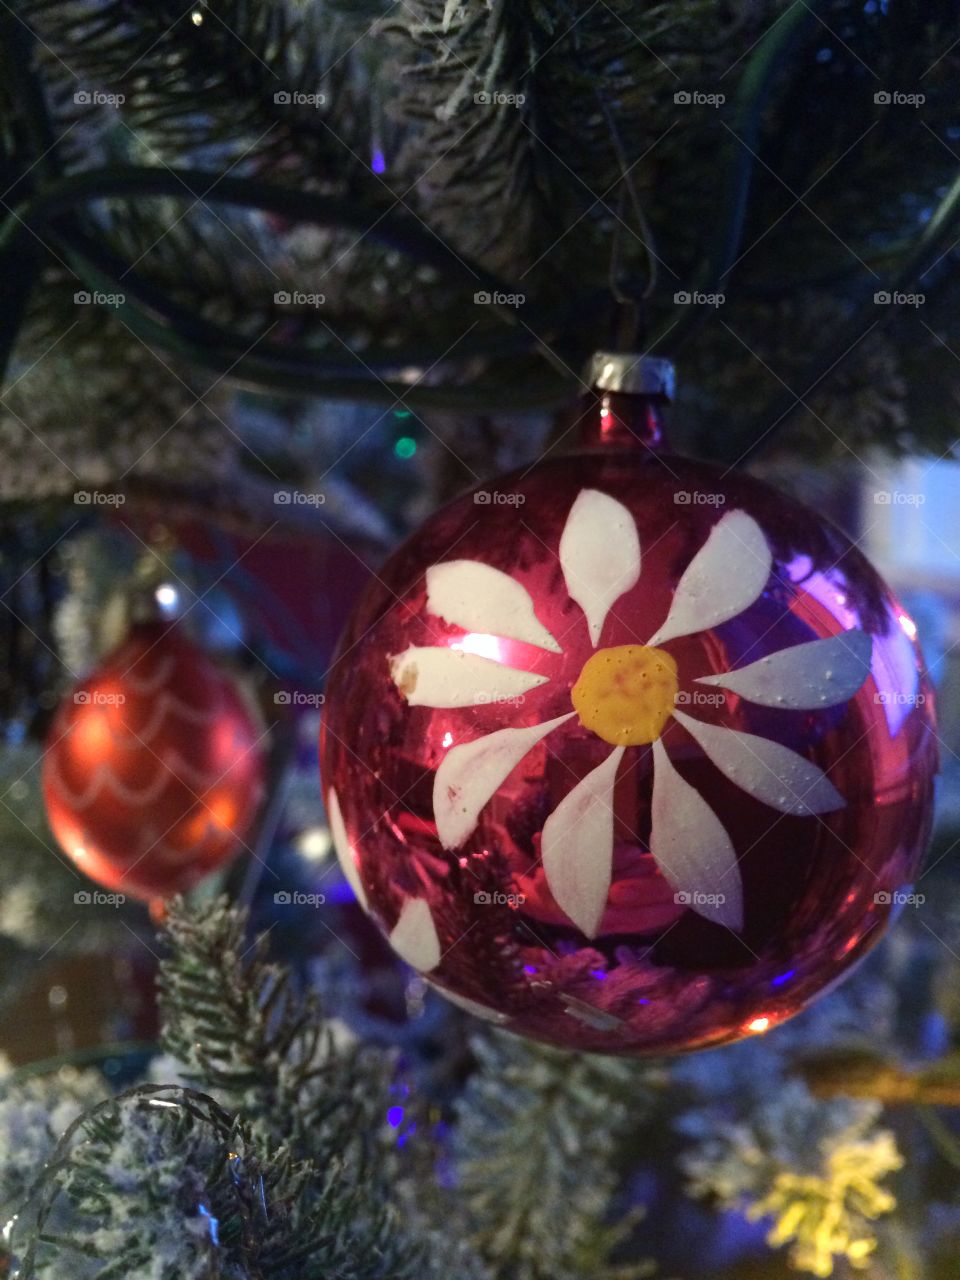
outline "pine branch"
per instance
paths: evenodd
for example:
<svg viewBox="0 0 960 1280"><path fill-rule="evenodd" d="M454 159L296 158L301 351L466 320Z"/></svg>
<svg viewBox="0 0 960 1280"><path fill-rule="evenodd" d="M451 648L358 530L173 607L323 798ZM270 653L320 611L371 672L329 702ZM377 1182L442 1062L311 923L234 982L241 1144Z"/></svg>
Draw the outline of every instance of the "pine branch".
<svg viewBox="0 0 960 1280"><path fill-rule="evenodd" d="M613 1153L629 1117L627 1099L642 1098L643 1078L635 1065L620 1060L571 1055L500 1035L477 1043L479 1067L459 1103L456 1151L460 1161L458 1195L464 1201L468 1236L489 1263L495 1277L514 1280L630 1280L650 1273L647 1264L619 1264L612 1260L634 1227L634 1215L610 1222L617 1178Z"/></svg>
<svg viewBox="0 0 960 1280"><path fill-rule="evenodd" d="M839 1100L827 1102L814 1098L798 1080L784 1082L763 1101L755 1096L736 1120L715 1105L685 1115L678 1126L695 1141L681 1158L691 1195L711 1199L719 1208L738 1208L750 1221L771 1220L766 1242L773 1249L787 1244L792 1266L821 1277L833 1276L838 1259L847 1259L856 1270L869 1264L878 1245L876 1219L895 1210L898 1198L886 1180L906 1164L892 1132L879 1127L880 1104ZM756 1081L757 1093L764 1083Z"/></svg>
<svg viewBox="0 0 960 1280"><path fill-rule="evenodd" d="M400 1170L384 1139L389 1063L382 1055L340 1043L322 1021L316 999L295 997L288 974L268 962L265 937L248 944L245 913L219 900L200 913L173 902L167 925L173 952L163 965L164 1042L181 1060L162 1059L157 1068L201 1084L140 1085L99 1103L71 1123L52 1151L44 1150L34 1182L21 1197L13 1242L24 1280L56 1280L66 1261L77 1280L381 1280L447 1280L452 1266L464 1280L487 1280L480 1263L463 1243L446 1239L426 1224L414 1193L401 1191Z"/></svg>
<svg viewBox="0 0 960 1280"><path fill-rule="evenodd" d="M846 1049L840 1047L802 1055L794 1064L794 1069L816 1098L849 1098L875 1100L887 1106L910 1105L960 1107L960 1053L951 1054L919 1069L910 1069L882 1055L866 1049Z"/></svg>
<svg viewBox="0 0 960 1280"><path fill-rule="evenodd" d="M0 1016L9 1023L9 1005L22 996L24 985L37 970L37 956L56 946L59 956L120 953L140 923L136 909L77 910L73 895L87 883L58 847L47 825L41 796L39 750L30 744L19 748L6 744L0 771ZM3 637L5 663L29 688L30 682L17 669L19 663L30 664L12 627L13 616ZM16 528L24 557L32 557L51 543L49 530L33 535L24 521ZM38 627L27 600L12 591L6 598L27 625ZM23 570L15 570L0 557L0 569L4 575L3 587ZM53 687L62 673L44 666L41 671L47 687ZM24 713L19 706L4 708L11 721ZM46 646L38 646L41 659L50 657ZM37 589L27 577L23 587ZM47 642L52 648L54 637L48 635Z"/></svg>
<svg viewBox="0 0 960 1280"><path fill-rule="evenodd" d="M230 1109L262 1118L273 1141L297 1144L321 1165L336 1157L355 1135L376 1129L382 1122L381 1098L387 1084L385 1064L376 1056L350 1046L336 1046L333 1033L323 1022L319 1000L312 992L299 997L292 991L290 974L267 959L267 938L246 939L246 914L220 899L200 915L174 904L165 925L173 953L161 964L160 989L164 1049L182 1065L185 1078L214 1092Z"/></svg>
<svg viewBox="0 0 960 1280"><path fill-rule="evenodd" d="M117 311L75 302L79 284L58 268L48 274L43 291L37 294L17 351L16 384L7 391L0 414L0 444L8 461L0 485L0 499L36 498L107 486L134 470L139 474L177 472L197 478L222 475L231 466L237 446L218 420L225 415L226 388L210 389L210 379L152 352L127 328Z"/></svg>
<svg viewBox="0 0 960 1280"><path fill-rule="evenodd" d="M331 17L319 6L304 6L293 1L219 0L215 6L200 0L192 9L170 0L108 0L28 0L23 16L42 38L47 76L56 87L53 100L65 123L84 117L104 130L116 108L111 104L75 103L75 93L120 95L119 117L127 127L111 133L121 153L139 145L157 163L183 162L185 152L219 157L219 167L241 162L261 173L270 170L293 181L308 179L363 190L375 201L379 188L368 171L372 121L356 79L362 37L369 24L360 13L351 23L343 12Z"/></svg>
<svg viewBox="0 0 960 1280"><path fill-rule="evenodd" d="M281 1270L295 1261L303 1277L342 1273L363 1280L388 1274L398 1280L422 1276L429 1263L429 1242L421 1242L401 1219L389 1186L398 1170L384 1139L389 1063L374 1051L337 1043L313 995L298 997L292 992L290 974L267 961L266 936L247 944L246 914L220 899L199 915L173 903L166 925L173 953L161 966L161 998L165 1048L179 1063L183 1076L211 1092L228 1111L244 1116L255 1141L270 1152L281 1153L305 1171L301 1197L311 1221L318 1223L307 1258L295 1244L293 1261L283 1252Z"/></svg>
<svg viewBox="0 0 960 1280"><path fill-rule="evenodd" d="M243 1120L234 1117L204 1093L176 1086L138 1086L94 1108L68 1128L21 1211L25 1279L54 1276L66 1257L78 1270L75 1274L110 1280L234 1277L238 1280L324 1280L332 1274L362 1280L379 1278L381 1263L397 1267L397 1274L406 1276L406 1256L397 1250L397 1230L360 1242L356 1239L360 1192L344 1197L335 1168L319 1172L310 1162L298 1161L287 1149L266 1149Z"/></svg>
<svg viewBox="0 0 960 1280"><path fill-rule="evenodd" d="M782 63L751 102L757 52L797 8L781 0L764 0L732 14L703 0L648 7L626 0L585 9L569 0L525 0L521 4L424 0L372 32L369 23L387 6L346 0L334 6L238 0L193 14L144 3L34 0L23 9L55 56L39 50L58 133L72 123L73 166L135 157L160 167L186 151L207 168L271 174L275 182L343 196L372 227L397 197L458 248L522 283L529 303L511 337L542 340L575 369L605 324L584 322L584 293L606 284L612 235L621 234L625 269L643 280L646 248L619 179L627 167L657 238L664 298L653 304L655 331L689 334L668 299L700 278L721 237L700 214L728 191L732 231L724 250L725 320L688 347L685 380L712 388L701 403L700 441L771 389L767 369L789 384L799 343L780 315L780 301L818 327L825 283L840 276L846 300L870 290L879 263L896 275L933 194L953 177L951 80L959 60L945 21L914 1L887 12L823 0ZM276 328L236 369L249 384L342 397L390 397L404 389L383 376L385 350L408 354L417 340L436 356L459 333L454 358L500 358L502 351L468 301L371 244L371 234L308 233L302 237L274 234L262 217L223 218L253 251L245 255L217 217L202 209L184 216L183 203L114 199L81 226L128 262L143 255L136 272L181 302L182 313L222 321L253 340ZM877 441L942 448L955 380L944 374L942 345L954 341L956 307L945 306L934 337L906 317L889 345L909 357L913 383L938 387L938 404L919 394L901 408L902 377L883 345L854 343L848 377L832 377L786 442L821 455L836 444L822 424L842 421L849 448ZM409 394L419 407L485 407L503 383L487 379L474 388L420 387ZM299 288L321 287L333 304L319 314L272 311L270 284L287 283L287 269ZM912 80L927 94L923 112L877 109L874 88ZM222 372L242 353L209 336L197 340L207 368ZM728 107L678 108L676 90L719 91ZM77 106L77 87L124 93L120 107ZM525 404L552 406L574 386L551 377ZM322 108L273 101L280 80L291 94L327 95ZM318 376L309 362L349 358L339 339L361 360ZM740 210L738 170L753 167L750 200ZM733 450L738 457L767 425L750 422ZM398 96L384 32L406 70ZM388 156L386 175L369 171L373 144ZM271 348L275 338L299 356L286 363ZM392 97L393 125L380 118L380 97ZM911 156L910 180L898 181L899 156ZM730 109L742 86L747 92L744 111ZM531 380L511 377L511 394ZM786 293L770 298L773 276Z"/></svg>
<svg viewBox="0 0 960 1280"><path fill-rule="evenodd" d="M422 125L403 158L425 211L461 247L494 268L517 276L549 254L554 277L558 261L576 265L579 278L605 279L623 159L641 189L649 184L637 162L670 126L666 106L684 74L702 69L704 42L721 47L736 24L710 4L640 6L627 0L585 8L568 0L526 0L518 4L425 0L387 28L396 38L407 75L397 113ZM539 288L549 288L550 272L533 276ZM619 139L611 138L610 118L614 116ZM627 226L628 248L638 242Z"/></svg>

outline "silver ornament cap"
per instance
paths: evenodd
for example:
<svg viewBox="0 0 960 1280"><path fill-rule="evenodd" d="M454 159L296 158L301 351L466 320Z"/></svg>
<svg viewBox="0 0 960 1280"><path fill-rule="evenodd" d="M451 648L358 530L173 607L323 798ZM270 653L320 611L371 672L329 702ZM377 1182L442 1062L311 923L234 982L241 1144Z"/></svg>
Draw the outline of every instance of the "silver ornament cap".
<svg viewBox="0 0 960 1280"><path fill-rule="evenodd" d="M598 351L589 359L583 380L594 390L621 393L655 396L668 403L674 399L675 389L675 368L670 360L638 353Z"/></svg>

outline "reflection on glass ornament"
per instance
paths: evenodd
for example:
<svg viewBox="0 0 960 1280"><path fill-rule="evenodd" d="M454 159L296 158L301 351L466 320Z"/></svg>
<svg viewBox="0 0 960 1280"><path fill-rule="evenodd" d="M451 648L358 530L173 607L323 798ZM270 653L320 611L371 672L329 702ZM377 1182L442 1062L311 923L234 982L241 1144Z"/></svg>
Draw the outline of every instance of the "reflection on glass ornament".
<svg viewBox="0 0 960 1280"><path fill-rule="evenodd" d="M329 831L321 826L305 829L297 838L296 845L298 851L304 859L310 862L320 862L325 860L331 852L332 843Z"/></svg>

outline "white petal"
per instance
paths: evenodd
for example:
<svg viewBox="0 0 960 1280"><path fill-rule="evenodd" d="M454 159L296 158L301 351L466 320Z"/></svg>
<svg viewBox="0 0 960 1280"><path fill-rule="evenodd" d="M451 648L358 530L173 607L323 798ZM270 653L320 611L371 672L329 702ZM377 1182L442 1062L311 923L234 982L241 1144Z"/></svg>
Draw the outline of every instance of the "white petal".
<svg viewBox="0 0 960 1280"><path fill-rule="evenodd" d="M761 705L794 709L816 709L846 701L861 687L870 671L872 638L862 630L851 630L826 639L807 642L769 655L745 667L726 673L698 678L698 683L720 686Z"/></svg>
<svg viewBox="0 0 960 1280"><path fill-rule="evenodd" d="M389 935L388 941L398 955L412 967L421 972L429 972L439 965L441 956L439 939L428 903L423 899L409 898L404 903L397 923Z"/></svg>
<svg viewBox="0 0 960 1280"><path fill-rule="evenodd" d="M411 706L425 706L437 708L456 708L487 704L518 697L547 681L547 677L537 675L506 666L489 658L463 650L436 646L412 647L390 658L391 675L400 692Z"/></svg>
<svg viewBox="0 0 960 1280"><path fill-rule="evenodd" d="M607 613L614 602L638 582L641 565L640 543L634 519L628 509L616 500L597 490L583 489L578 495L571 509L560 540L559 555L569 596L585 611L592 645L597 646Z"/></svg>
<svg viewBox="0 0 960 1280"><path fill-rule="evenodd" d="M681 577L664 624L648 641L648 645L656 645L677 637L708 629L736 616L756 601L767 583L772 565L770 548L760 526L741 509L726 514L716 525Z"/></svg>
<svg viewBox="0 0 960 1280"><path fill-rule="evenodd" d="M354 851L349 841L337 795L334 789L330 787L327 797L327 812L332 840L340 865L347 880L364 910L368 910L368 900L359 874Z"/></svg>
<svg viewBox="0 0 960 1280"><path fill-rule="evenodd" d="M617 771L625 749L617 746L602 764L586 775L569 793L549 816L543 828L541 847L542 862L548 885L558 905L587 937L593 938L598 930L607 902L611 880L614 824L613 795Z"/></svg>
<svg viewBox="0 0 960 1280"><path fill-rule="evenodd" d="M436 771L433 792L434 815L441 844L448 850L459 848L476 828L480 811L523 758L543 737L575 714L571 712L544 723L522 728L506 728L450 749Z"/></svg>
<svg viewBox="0 0 960 1280"><path fill-rule="evenodd" d="M501 571L475 560L461 559L430 566L426 573L427 609L445 621L473 632L490 633L531 644L558 654L562 647L536 617L532 598L521 584Z"/></svg>
<svg viewBox="0 0 960 1280"><path fill-rule="evenodd" d="M691 734L714 765L732 782L757 799L784 813L798 815L821 813L843 808L846 802L821 769L791 749L763 737L698 721L674 709L674 716Z"/></svg>
<svg viewBox="0 0 960 1280"><path fill-rule="evenodd" d="M725 829L704 799L674 768L660 739L653 742L654 776L652 807L651 852L664 876L677 893L689 895L690 908L707 918L739 931L743 923L742 884L735 851Z"/></svg>

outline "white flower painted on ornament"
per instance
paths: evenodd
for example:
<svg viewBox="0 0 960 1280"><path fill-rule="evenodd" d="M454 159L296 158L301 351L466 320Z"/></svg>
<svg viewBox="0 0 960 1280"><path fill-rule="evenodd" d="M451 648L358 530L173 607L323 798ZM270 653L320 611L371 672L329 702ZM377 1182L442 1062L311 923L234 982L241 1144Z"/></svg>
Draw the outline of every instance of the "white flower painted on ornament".
<svg viewBox="0 0 960 1280"><path fill-rule="evenodd" d="M674 890L691 892L692 910L735 931L743 928L743 890L736 852L725 828L700 793L675 770L660 738L671 717L679 722L729 783L783 814L811 816L843 808L845 801L822 770L797 752L764 737L700 721L677 708L678 664L666 646L674 639L710 629L748 610L764 592L772 567L771 551L759 524L743 510L731 510L717 522L681 577L665 620L644 644L602 647L603 629L613 604L641 581L641 545L635 521L625 505L595 489L583 489L573 503L560 540L559 557L568 593L582 611L593 650L571 689L571 711L537 725L504 728L448 750L434 777L433 808L439 841L448 852L461 848L477 827L481 812L519 763L543 738L573 718L612 748L604 761L578 782L549 815L542 830L541 857L548 886L559 907L588 938L596 937L609 896L614 850L614 789L620 764L631 748L651 745L654 767L650 853ZM853 630L781 650L739 669L694 679L730 691L757 705L813 711L847 701L862 685L870 671L872 640L864 631ZM436 564L426 571L427 610L449 624L560 653L563 648L536 617L534 602L520 582L482 562L464 559ZM413 646L390 659L393 681L410 706L465 708L513 698L547 682L547 677L510 667L482 655L443 646ZM400 931L405 947L416 921L407 903ZM437 959L432 919L430 944L417 959Z"/></svg>

